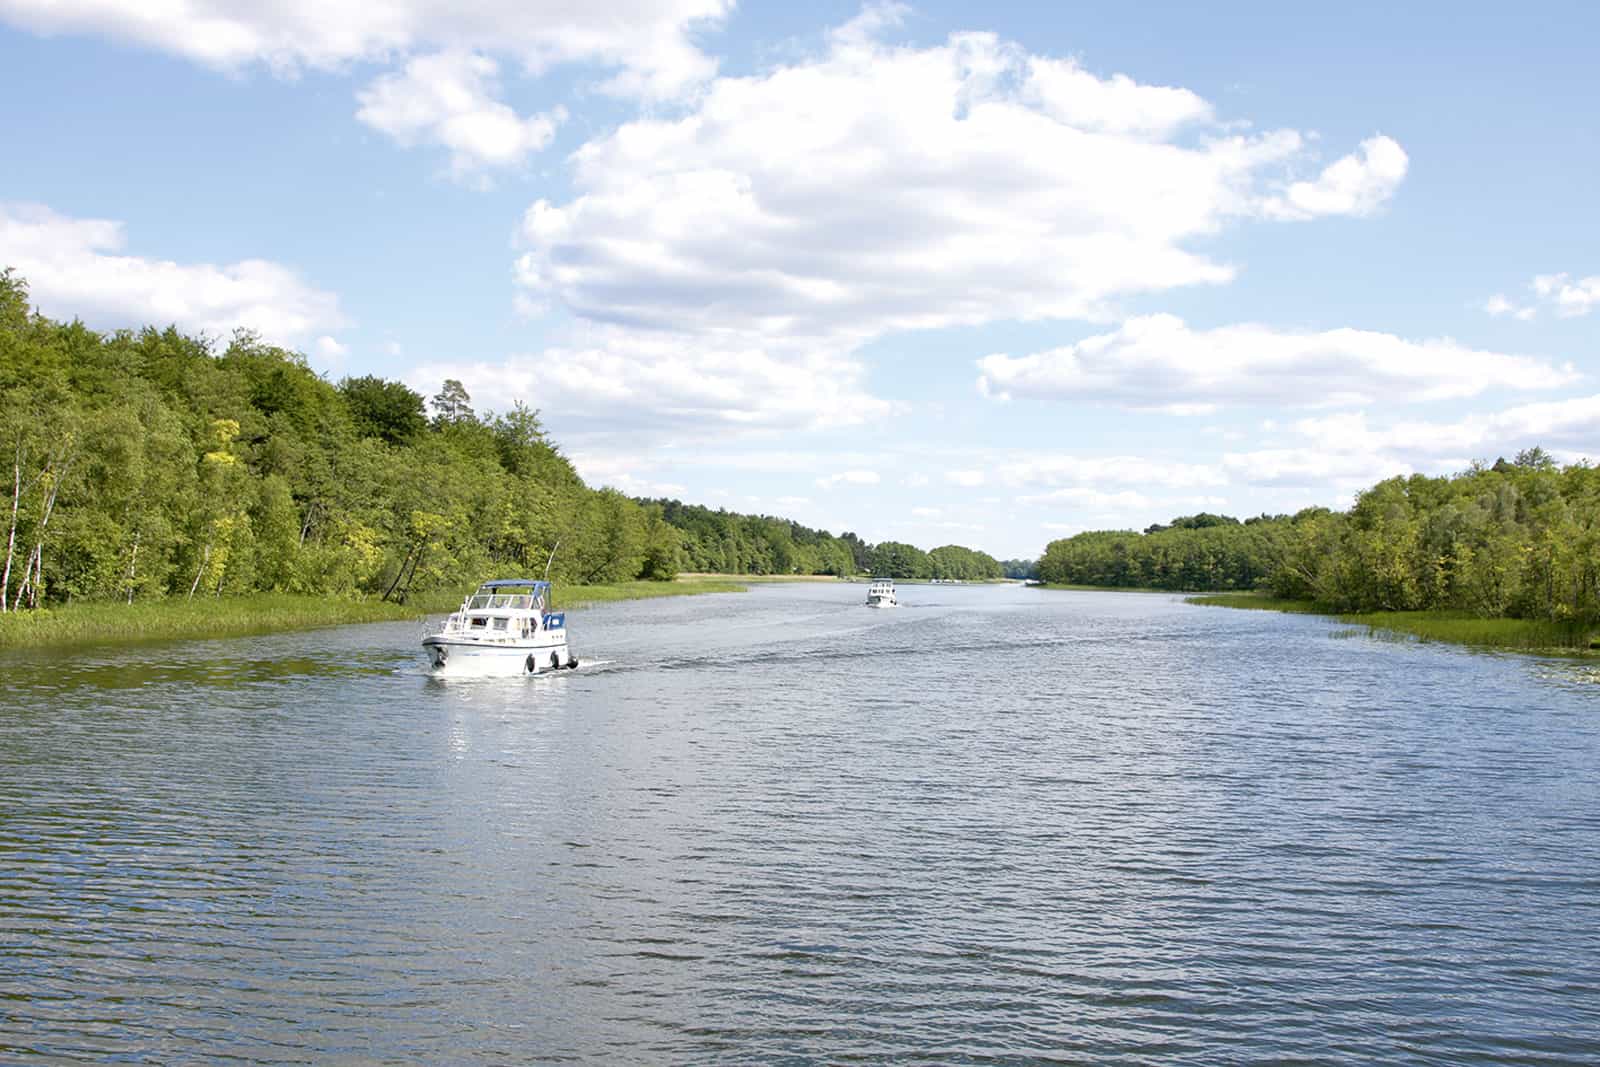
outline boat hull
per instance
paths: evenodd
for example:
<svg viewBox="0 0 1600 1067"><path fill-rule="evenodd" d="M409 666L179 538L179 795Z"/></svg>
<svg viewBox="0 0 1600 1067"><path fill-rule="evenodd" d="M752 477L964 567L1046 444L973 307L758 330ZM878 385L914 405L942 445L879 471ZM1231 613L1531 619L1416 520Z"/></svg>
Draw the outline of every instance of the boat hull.
<svg viewBox="0 0 1600 1067"><path fill-rule="evenodd" d="M432 634L421 642L429 657L430 667L435 674L468 675L499 675L538 674L557 669L577 667L577 660L564 641L524 641L490 642Z"/></svg>

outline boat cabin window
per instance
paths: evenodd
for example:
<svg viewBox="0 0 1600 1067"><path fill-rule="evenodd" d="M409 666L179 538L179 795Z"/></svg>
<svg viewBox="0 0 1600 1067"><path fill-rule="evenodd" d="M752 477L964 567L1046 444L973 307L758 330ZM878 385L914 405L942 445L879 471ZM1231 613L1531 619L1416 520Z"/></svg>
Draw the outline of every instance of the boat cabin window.
<svg viewBox="0 0 1600 1067"><path fill-rule="evenodd" d="M492 629L499 631L503 631L507 629L509 619L502 617L493 618Z"/></svg>
<svg viewBox="0 0 1600 1067"><path fill-rule="evenodd" d="M468 605L470 610L504 609L529 610L534 606L532 595L490 594L479 594L471 597Z"/></svg>
<svg viewBox="0 0 1600 1067"><path fill-rule="evenodd" d="M482 629L487 626L487 617L476 616L471 618L469 624L471 628Z"/></svg>

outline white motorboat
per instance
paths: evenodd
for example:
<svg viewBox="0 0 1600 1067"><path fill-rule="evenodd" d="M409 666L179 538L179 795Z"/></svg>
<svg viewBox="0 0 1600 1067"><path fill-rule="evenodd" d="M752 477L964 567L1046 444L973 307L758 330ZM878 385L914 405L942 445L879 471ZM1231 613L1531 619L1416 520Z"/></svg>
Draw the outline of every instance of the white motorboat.
<svg viewBox="0 0 1600 1067"><path fill-rule="evenodd" d="M866 598L866 606L876 608L890 608L897 607L898 603L894 583L890 580L874 580L869 586Z"/></svg>
<svg viewBox="0 0 1600 1067"><path fill-rule="evenodd" d="M441 630L425 637L422 643L436 672L471 674L535 674L562 668L576 668L579 662L568 647L564 613L548 611L552 590L549 581L519 580L497 580L483 583L445 623Z"/></svg>

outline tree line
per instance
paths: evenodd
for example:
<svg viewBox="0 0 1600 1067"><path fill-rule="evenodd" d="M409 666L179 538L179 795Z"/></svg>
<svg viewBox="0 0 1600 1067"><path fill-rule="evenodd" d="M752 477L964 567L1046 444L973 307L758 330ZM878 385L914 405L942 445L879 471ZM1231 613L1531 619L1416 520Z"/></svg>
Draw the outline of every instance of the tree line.
<svg viewBox="0 0 1600 1067"><path fill-rule="evenodd" d="M1456 475L1395 477L1361 492L1348 512L1312 507L1291 516L1263 516L1242 522L1226 516L1190 516L1143 532L1089 532L1049 543L1039 564L1040 578L1051 583L1182 590L1264 590L1281 597L1313 601L1341 611L1453 609L1489 617L1600 620L1600 470L1584 462L1561 467L1541 449L1533 446L1509 461L1481 462Z"/></svg>
<svg viewBox="0 0 1600 1067"><path fill-rule="evenodd" d="M990 580L1005 576L1001 563L988 554L962 546L946 545L925 551L906 543L887 541L872 545L849 530L837 536L783 518L742 514L685 503L672 499L644 501L649 506L659 508L664 520L680 532L683 566L688 570L748 574L874 575L902 579L931 579Z"/></svg>
<svg viewBox="0 0 1600 1067"><path fill-rule="evenodd" d="M224 345L168 327L97 332L78 322L56 322L31 310L25 281L9 270L0 272L0 468L12 466L1 507L0 611L72 601L123 601L275 591L324 596L372 596L401 601L417 593L509 574L540 574L558 542L550 575L560 582L586 584L673 577L684 568L755 574L847 574L887 565L911 569L904 576L998 576L995 560L956 546L902 555L849 534L837 538L781 519L710 511L671 501L638 501L612 489L587 487L529 408L479 413L461 382L449 381L429 400L400 382L365 375L331 382L310 370L303 356L239 331Z"/></svg>

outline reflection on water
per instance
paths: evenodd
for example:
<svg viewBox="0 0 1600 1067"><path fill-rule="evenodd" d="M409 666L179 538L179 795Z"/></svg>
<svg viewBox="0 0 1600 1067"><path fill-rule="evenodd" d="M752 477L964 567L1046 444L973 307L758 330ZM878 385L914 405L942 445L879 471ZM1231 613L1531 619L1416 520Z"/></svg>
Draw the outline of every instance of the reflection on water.
<svg viewBox="0 0 1600 1067"><path fill-rule="evenodd" d="M1194 608L1167 597L909 586L896 613L862 609L858 587L760 586L749 594L609 605L571 614L580 671L505 679L432 679L424 670L415 624L82 652L5 654L0 725L0 1062L126 1059L145 1062L920 1061L1593 1063L1600 1055L1600 727L1592 667L1421 644L1330 639L1337 625L1316 618Z"/></svg>

